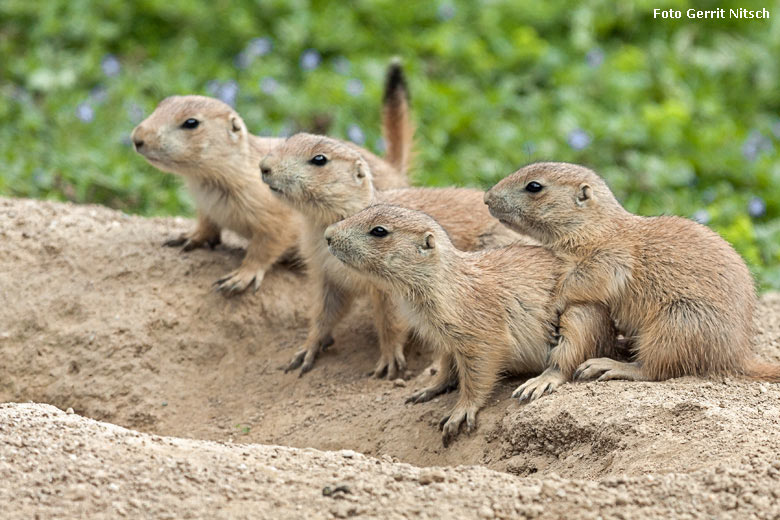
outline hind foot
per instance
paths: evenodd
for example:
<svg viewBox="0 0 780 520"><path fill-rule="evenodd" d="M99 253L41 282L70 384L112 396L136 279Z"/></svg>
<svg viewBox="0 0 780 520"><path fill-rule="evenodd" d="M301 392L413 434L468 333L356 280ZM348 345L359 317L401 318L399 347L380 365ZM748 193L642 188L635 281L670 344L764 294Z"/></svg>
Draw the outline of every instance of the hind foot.
<svg viewBox="0 0 780 520"><path fill-rule="evenodd" d="M595 379L598 381L619 380L642 381L648 380L644 374L641 365L637 362L623 362L607 358L594 358L586 361L579 366L575 372L573 378L583 380L590 380Z"/></svg>
<svg viewBox="0 0 780 520"><path fill-rule="evenodd" d="M520 402L536 400L546 394L551 393L559 386L567 380L565 378L558 367L549 367L540 375L530 379L516 389L512 394L512 398L518 398Z"/></svg>

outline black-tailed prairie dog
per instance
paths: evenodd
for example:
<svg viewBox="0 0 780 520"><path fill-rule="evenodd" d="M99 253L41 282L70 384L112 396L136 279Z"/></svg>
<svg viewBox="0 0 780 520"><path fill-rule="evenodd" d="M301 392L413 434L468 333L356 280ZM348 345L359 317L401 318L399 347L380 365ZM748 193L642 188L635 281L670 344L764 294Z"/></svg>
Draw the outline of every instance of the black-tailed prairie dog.
<svg viewBox="0 0 780 520"><path fill-rule="evenodd" d="M250 287L259 288L266 272L277 260L295 250L302 225L299 214L272 195L259 176L260 160L285 139L261 137L249 134L241 117L228 105L216 99L200 96L172 96L162 101L151 115L134 129L132 137L136 150L153 165L163 171L181 175L185 180L196 204L198 216L196 229L164 243L168 246L183 246L184 251L208 245L212 247L219 243L222 229L232 230L249 241L246 254L239 268L216 282L217 288L228 294L239 293ZM406 89L400 65L394 61L389 68L383 111L383 127L388 147L387 162L363 150L377 173L377 183L385 188L408 186L406 175L413 131L409 116Z"/></svg>
<svg viewBox="0 0 780 520"><path fill-rule="evenodd" d="M558 290L558 307L563 321L571 304L596 303L606 306L619 332L623 334L634 358L633 362L621 362L607 358L588 359L590 353L560 346L551 354L551 367L535 381L529 381L520 394L529 398L541 384L553 387L572 378L591 379L661 380L685 375L740 374L761 379L780 380L780 367L756 362L752 357L753 313L756 303L753 279L743 260L725 240L706 227L687 219L672 216L642 217L629 213L618 202L602 179L586 167L564 163L539 163L526 166L503 180L485 194L485 201L493 215L514 230L529 234L562 258L567 265Z"/></svg>
<svg viewBox="0 0 780 520"><path fill-rule="evenodd" d="M302 349L295 356L287 368L291 370L301 366L301 375L311 369L319 351L333 343L332 330L348 310L354 297L363 294L371 294L380 347L380 358L373 372L378 377L385 374L391 379L404 370L406 365L403 349L407 334L407 326L398 316L393 302L368 279L343 265L329 253L323 235L328 226L377 202L384 202L425 210L437 218L459 249L470 250L509 243L522 237L507 229L491 216L482 202L483 192L471 189L449 188L415 188L380 191L373 181L373 169L362 151L354 145L330 138L308 134L297 134L275 149L264 160L261 167L263 179L278 196L304 215L301 250L306 260L316 293L311 317L310 332Z"/></svg>
<svg viewBox="0 0 780 520"><path fill-rule="evenodd" d="M366 275L396 298L402 314L425 343L433 346L440 359L441 366L432 385L409 398L413 402L424 402L454 387L459 387L459 397L454 409L441 422L444 446L448 445L463 423L468 433L475 428L477 412L484 406L497 380L504 373L539 374L546 368L549 351L556 342L555 331L558 320L554 297L561 267L560 261L548 250L540 246L513 245L476 252L462 252L453 245L444 229L428 214L396 206L379 204L367 208L327 228L325 236L330 252L346 265ZM609 318L604 311L593 329L607 332L604 344L614 344Z"/></svg>

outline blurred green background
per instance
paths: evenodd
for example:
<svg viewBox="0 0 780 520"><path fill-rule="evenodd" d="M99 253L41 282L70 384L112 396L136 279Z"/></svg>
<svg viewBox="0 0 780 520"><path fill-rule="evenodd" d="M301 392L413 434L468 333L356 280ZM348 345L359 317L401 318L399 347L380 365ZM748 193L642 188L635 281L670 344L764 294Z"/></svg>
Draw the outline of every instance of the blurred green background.
<svg viewBox="0 0 780 520"><path fill-rule="evenodd" d="M591 2L467 0L404 2L393 0L336 1L46 0L1 0L0 11L0 194L98 203L145 215L193 214L191 200L176 178L153 169L129 145L129 132L165 95L191 93L217 96L234 105L255 134L278 135L318 128L381 152L379 109L384 69L391 55L404 57L418 130L415 175L417 184L489 186L527 162L546 159L585 163L603 174L628 209L644 215L679 214L706 223L733 243L755 271L762 289L780 288L780 95L780 6L775 2L696 2L696 8L769 8L771 20L653 20L653 8L688 9L686 1Z"/></svg>

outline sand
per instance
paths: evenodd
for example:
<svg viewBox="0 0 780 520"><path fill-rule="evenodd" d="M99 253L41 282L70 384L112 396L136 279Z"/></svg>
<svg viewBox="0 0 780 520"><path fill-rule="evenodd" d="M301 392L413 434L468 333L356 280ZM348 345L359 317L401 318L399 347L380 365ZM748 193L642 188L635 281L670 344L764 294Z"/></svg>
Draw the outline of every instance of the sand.
<svg viewBox="0 0 780 520"><path fill-rule="evenodd" d="M478 417L478 431L443 449L437 424L456 400L453 393L421 405L404 404L404 398L430 380L430 353L410 344L406 380L386 381L367 377L379 353L364 299L336 330L336 342L304 377L280 370L305 339L310 294L304 270L282 265L269 271L259 292L228 299L212 290L213 281L239 265L245 243L233 236L216 249L183 253L160 244L191 227L191 220L132 217L101 207L0 198L0 402L41 404L0 404L0 500L8 517L96 516L326 518L353 516L385 518L488 517L738 517L777 518L780 512L780 385L729 378L710 380L682 378L660 383L611 382L570 384L537 402L521 405L508 397L523 378L505 378ZM763 295L757 318L756 351L761 358L780 362L780 294ZM343 485L349 490L322 494Z"/></svg>

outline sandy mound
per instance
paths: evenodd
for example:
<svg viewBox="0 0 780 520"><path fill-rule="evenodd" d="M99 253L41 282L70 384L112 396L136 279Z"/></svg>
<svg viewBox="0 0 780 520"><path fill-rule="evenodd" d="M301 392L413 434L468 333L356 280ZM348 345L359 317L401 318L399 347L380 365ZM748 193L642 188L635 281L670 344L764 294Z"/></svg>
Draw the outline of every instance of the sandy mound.
<svg viewBox="0 0 780 520"><path fill-rule="evenodd" d="M309 298L305 273L279 265L268 274L260 292L228 300L210 289L214 280L239 265L242 241L229 239L226 247L182 253L159 244L190 227L185 219L141 219L99 207L0 199L0 353L0 401L38 401L76 410L77 414L158 435L331 450L345 449L421 466L475 464L525 477L550 478L556 491L586 495L552 500L563 509L603 499L623 507L656 507L655 512L672 511L673 503L654 504L665 492L683 502L700 492L730 495L730 505L770 512L762 479L778 477L771 465L779 459L780 386L732 379L711 381L684 378L662 383L594 383L567 385L553 395L523 407L508 398L521 379L505 380L479 418L479 431L443 450L436 424L454 402L454 394L420 405L404 405L402 399L428 381L429 354L411 349L409 379L403 384L366 378L377 356L376 339L362 301L336 332L336 344L320 358L314 370L302 378L277 370L291 357L305 337ZM362 459L360 464L336 455L257 446L229 448L221 445L165 440L175 458L213 457L240 458L247 449L257 464L266 464L272 452L285 461L292 475L289 496L306 496L299 506L328 516L311 496L334 478L309 482L307 464L338 460L360 482L365 467L376 468L365 477L384 490L383 472L420 470ZM134 463L151 465L161 453L126 447L137 434L37 408L6 408L0 424L4 440L18 431L8 427L8 417L17 416L43 444L64 424L64 436L95 432L96 438L84 437L86 453L98 448L113 465L133 451ZM477 469L445 471L451 491L410 485L409 502L384 512L443 511L478 497L496 498L507 490L537 489L541 482ZM780 360L780 295L765 295L757 320L757 350L764 359ZM680 506L678 512L719 512L728 504L719 496ZM195 485L169 489L177 504L189 494L205 492ZM106 427L124 436L115 453L104 445ZM247 490L247 504L275 504L259 489ZM18 463L0 451L3 470L20 480ZM495 492L460 486L479 475ZM68 455L47 452L48 464L68 466ZM522 504L552 506L538 495L518 496ZM240 488L257 481L226 471ZM350 496L370 511L370 494ZM437 497L437 509L428 510L424 497ZM721 478L740 483L719 489ZM294 515L295 500L288 498L287 512ZM287 486L275 486L271 492L284 494ZM632 498L618 500L620 488ZM139 488L140 500L153 499ZM30 504L41 496L34 494L26 498ZM220 473L213 496L219 496ZM87 498L88 504L110 503Z"/></svg>

